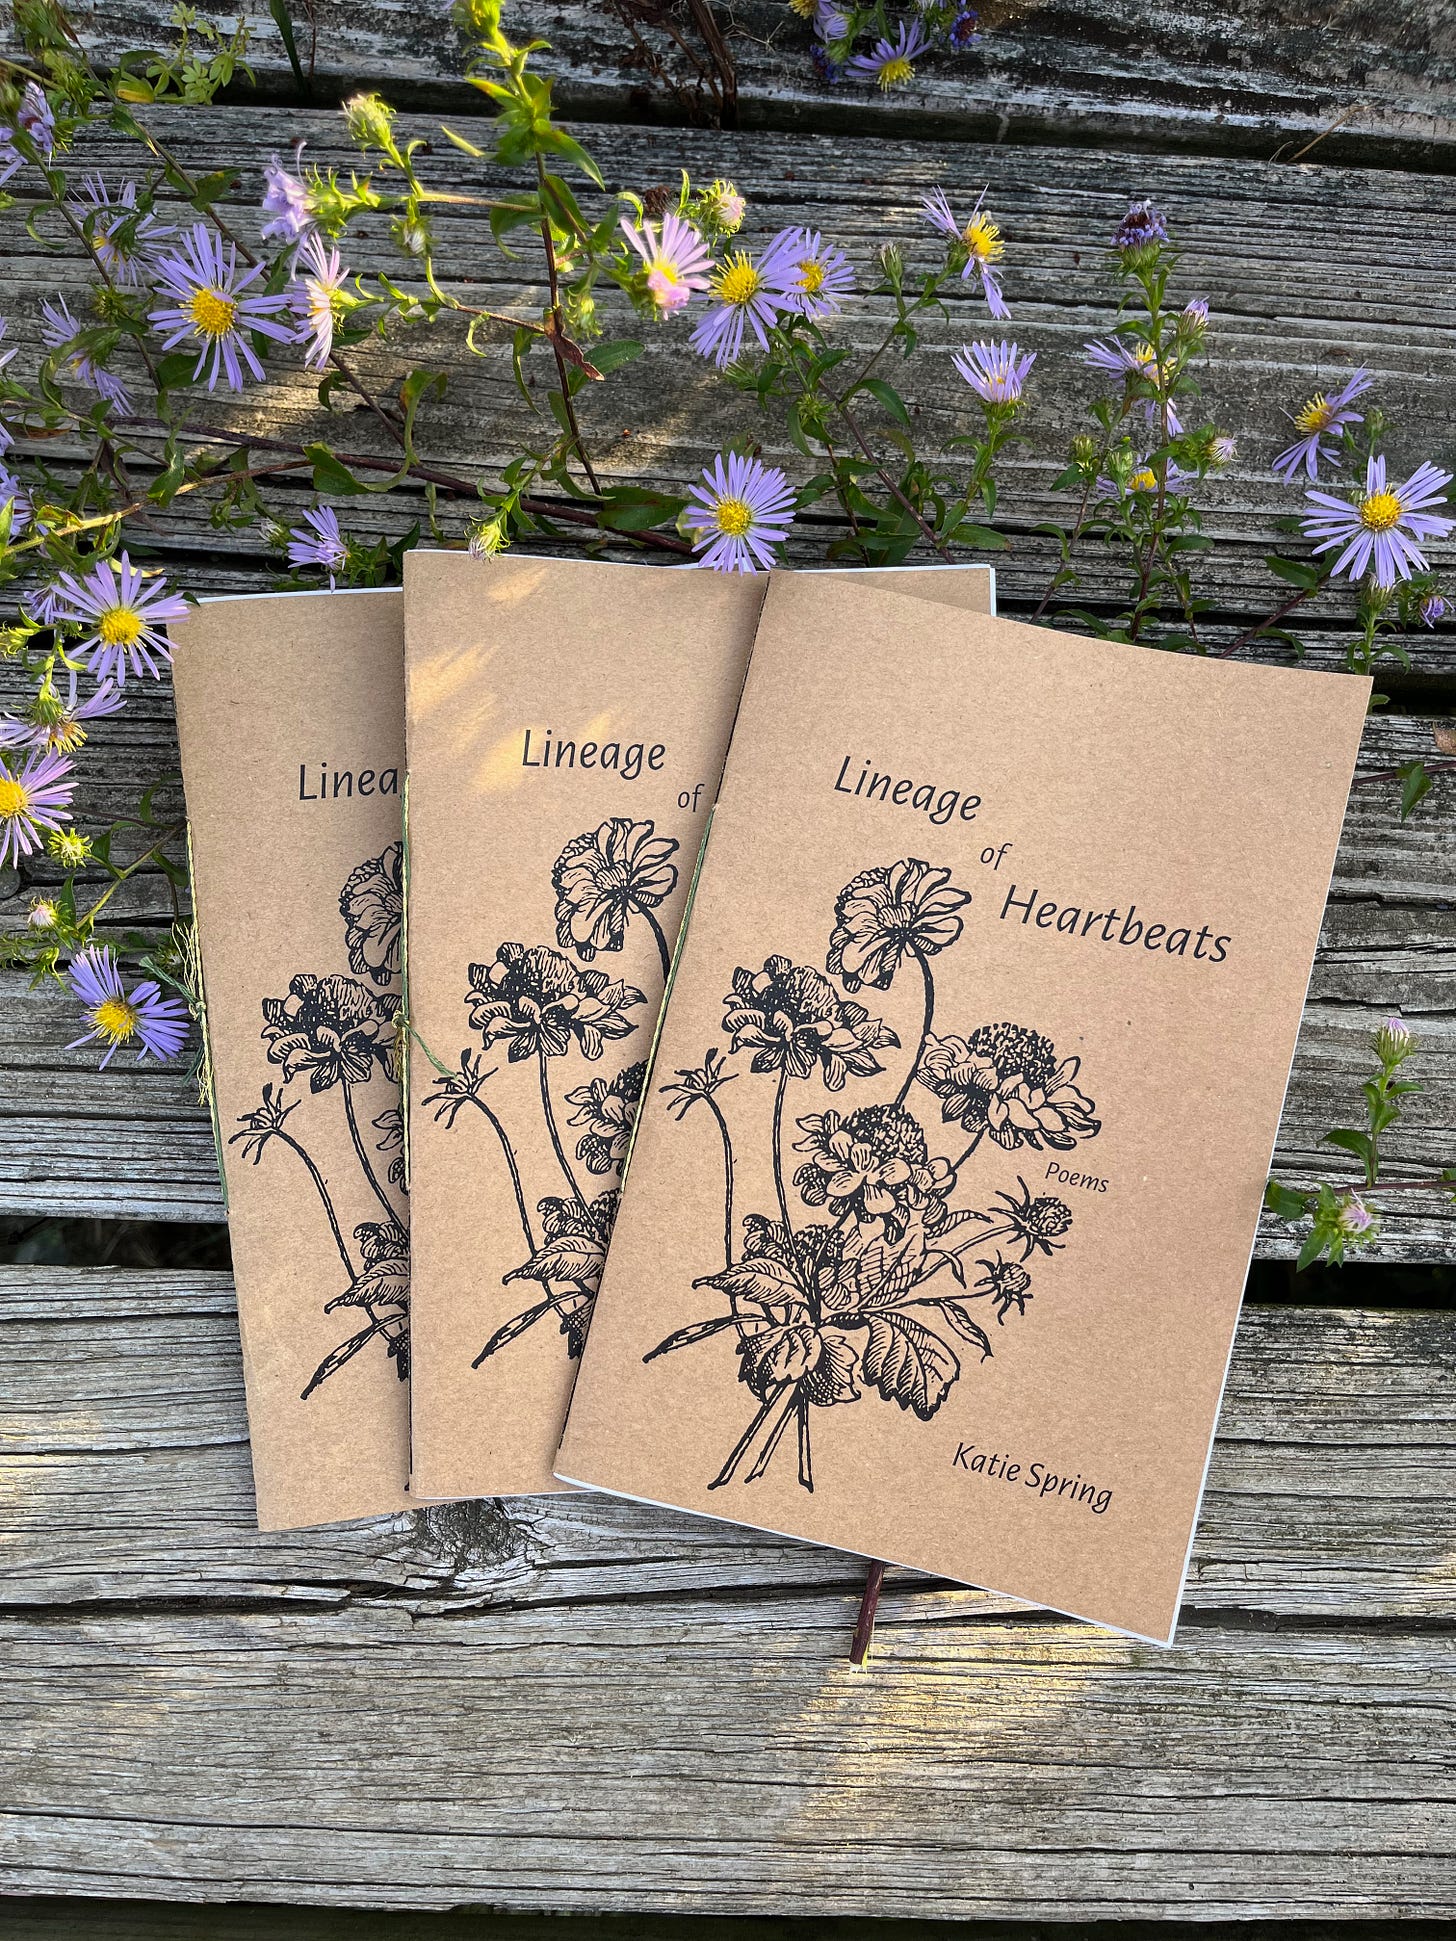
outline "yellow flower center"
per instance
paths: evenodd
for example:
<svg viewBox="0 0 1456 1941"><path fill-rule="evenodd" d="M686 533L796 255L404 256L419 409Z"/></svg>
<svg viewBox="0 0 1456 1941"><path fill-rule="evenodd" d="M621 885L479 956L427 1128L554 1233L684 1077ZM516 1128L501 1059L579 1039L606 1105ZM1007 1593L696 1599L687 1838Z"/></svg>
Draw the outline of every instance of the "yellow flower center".
<svg viewBox="0 0 1456 1941"><path fill-rule="evenodd" d="M720 531L729 537L741 537L748 533L753 523L753 511L747 502L738 497L725 497L718 502L713 516Z"/></svg>
<svg viewBox="0 0 1456 1941"><path fill-rule="evenodd" d="M972 257L981 262L997 261L1005 255L1005 247L997 224L988 217L981 215L975 215L962 233L962 241Z"/></svg>
<svg viewBox="0 0 1456 1941"><path fill-rule="evenodd" d="M816 10L816 0L789 0L791 10L800 18L810 22L814 17Z"/></svg>
<svg viewBox="0 0 1456 1941"><path fill-rule="evenodd" d="M676 287L681 280L679 272L674 262L664 256L656 256L650 264L648 273L670 286Z"/></svg>
<svg viewBox="0 0 1456 1941"><path fill-rule="evenodd" d="M134 608L124 605L116 605L104 610L99 618L98 631L102 643L109 647L131 648L136 643L143 629L142 617Z"/></svg>
<svg viewBox="0 0 1456 1941"><path fill-rule="evenodd" d="M910 60L903 56L894 56L882 65L877 76L878 84L883 91L909 81L914 78L914 67Z"/></svg>
<svg viewBox="0 0 1456 1941"><path fill-rule="evenodd" d="M113 1045L123 1044L135 1034L138 1027L138 1013L135 1006L123 997L109 997L91 1012L92 1023L103 1038Z"/></svg>
<svg viewBox="0 0 1456 1941"><path fill-rule="evenodd" d="M1156 366L1157 360L1157 353L1153 346L1145 342L1139 342L1134 346L1133 353L1136 364L1145 369Z"/></svg>
<svg viewBox="0 0 1456 1941"><path fill-rule="evenodd" d="M65 715L47 726L45 734L46 747L53 753L72 753L81 747L87 739L84 727L72 716Z"/></svg>
<svg viewBox="0 0 1456 1941"><path fill-rule="evenodd" d="M213 287L202 287L188 300L187 311L195 331L202 336L217 340L233 331L237 312L236 301Z"/></svg>
<svg viewBox="0 0 1456 1941"><path fill-rule="evenodd" d="M0 775L0 821L13 820L27 815L30 805L30 794L22 783L12 777Z"/></svg>
<svg viewBox="0 0 1456 1941"><path fill-rule="evenodd" d="M1129 489L1133 491L1155 491L1157 487L1157 478L1151 468L1143 468L1131 476L1129 480Z"/></svg>
<svg viewBox="0 0 1456 1941"><path fill-rule="evenodd" d="M726 261L715 281L716 292L724 303L734 306L746 305L758 292L762 286L762 278L745 253L739 253Z"/></svg>
<svg viewBox="0 0 1456 1941"><path fill-rule="evenodd" d="M1323 394L1315 394L1294 417L1295 428L1306 434L1314 434L1327 430L1333 417L1333 409Z"/></svg>
<svg viewBox="0 0 1456 1941"><path fill-rule="evenodd" d="M1397 525L1403 513L1402 501L1394 491L1383 490L1363 497L1359 504L1360 520L1367 530L1377 533L1387 531Z"/></svg>
<svg viewBox="0 0 1456 1941"><path fill-rule="evenodd" d="M825 279L825 268L816 258L802 259L797 265L799 273L798 287L808 295L815 295L822 289Z"/></svg>

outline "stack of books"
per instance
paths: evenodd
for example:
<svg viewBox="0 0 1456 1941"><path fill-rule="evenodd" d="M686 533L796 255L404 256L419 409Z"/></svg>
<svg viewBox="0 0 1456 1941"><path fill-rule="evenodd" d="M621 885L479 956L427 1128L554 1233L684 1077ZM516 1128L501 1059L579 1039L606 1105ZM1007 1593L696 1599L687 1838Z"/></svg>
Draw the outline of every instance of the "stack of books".
<svg viewBox="0 0 1456 1941"><path fill-rule="evenodd" d="M990 568L730 575L588 561L417 551L400 589L210 600L172 630L212 1089L232 1233L260 1527L301 1527L469 1496L588 1488L885 1558L1163 1642L1171 1641L1244 1282L1370 689L1368 680L1154 652L997 618Z"/></svg>

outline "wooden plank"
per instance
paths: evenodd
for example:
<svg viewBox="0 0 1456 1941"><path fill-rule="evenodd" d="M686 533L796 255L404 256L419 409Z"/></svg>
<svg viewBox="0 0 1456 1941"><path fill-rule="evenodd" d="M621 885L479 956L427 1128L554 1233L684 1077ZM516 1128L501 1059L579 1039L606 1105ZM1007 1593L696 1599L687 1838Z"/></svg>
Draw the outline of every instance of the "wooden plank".
<svg viewBox="0 0 1456 1941"><path fill-rule="evenodd" d="M1416 1178L1449 1164L1456 1141L1456 1003L1456 914L1452 910L1449 858L1456 813L1456 784L1443 780L1415 819L1400 825L1388 786L1357 787L1352 798L1274 1163L1282 1176L1295 1181L1352 1171L1344 1158L1319 1149L1324 1131L1350 1119L1369 1060L1370 1035L1381 1017L1400 1007L1421 1036L1420 1074L1429 1088L1388 1143L1396 1177ZM54 985L32 993L18 973L0 977L0 1211L214 1220L222 1213L209 1123L179 1070L116 1061L101 1073L89 1049L66 1050L77 1033L73 1005ZM100 722L86 762L86 799L108 814L120 811L143 777L175 767L169 693L148 685L119 718ZM1456 1209L1438 1192L1391 1195L1387 1223L1372 1258L1418 1260L1450 1258L1456 1242ZM1367 730L1361 773L1384 769L1431 745L1432 723L1420 717L1376 716ZM1258 1248L1265 1257L1287 1257L1298 1248L1295 1229L1266 1217ZM161 887L151 878L123 911L128 922L156 920L165 910ZM29 891L12 872L9 895L0 881L0 916L23 913ZM139 748L153 766L136 772Z"/></svg>
<svg viewBox="0 0 1456 1941"><path fill-rule="evenodd" d="M7 1672L0 1698L11 1776L0 1811L0 1880L10 1890L416 1907L483 1901L509 1908L750 1912L1045 1918L1431 1916L1448 1910L1456 1819L1450 1750L1456 1658L1448 1506L1456 1476L1456 1351L1445 1315L1251 1308L1242 1327L1183 1630L1169 1653L908 1577L889 1589L868 1677L843 1660L859 1572L849 1559L591 1497L467 1505L287 1537L249 1533L238 1364L227 1277L14 1268L0 1271L0 1506Z"/></svg>
<svg viewBox="0 0 1456 1941"><path fill-rule="evenodd" d="M982 42L969 57L921 62L914 86L883 97L871 86L824 87L811 73L808 34L776 0L738 0L718 8L735 66L738 118L744 127L902 132L960 140L1140 143L1221 153L1294 154L1316 141L1327 159L1379 157L1411 167L1450 168L1456 64L1442 0L1389 0L1377 8L1351 0L1306 16L1279 0L1248 0L1236 10L1203 0L984 0ZM318 0L315 87L320 100L339 99L357 87L380 88L394 100L478 113L481 101L462 82L463 49L445 8L393 0ZM528 11L507 8L507 31L547 38L558 99L567 112L599 118L699 120L712 109L685 60L668 58L669 79L653 81L644 48L672 55L664 37L649 30L638 40L608 7L537 0ZM159 21L140 0L126 0L84 20L83 37L100 59L159 41ZM237 11L254 27L253 61L261 94L292 96L295 83L262 0L247 0ZM300 16L304 58L308 59L310 30Z"/></svg>
<svg viewBox="0 0 1456 1941"><path fill-rule="evenodd" d="M5 1606L52 1610L94 1605L344 1609L360 1599L384 1600L421 1618L467 1608L518 1609L793 1591L842 1609L863 1575L855 1559L728 1526L588 1494L461 1504L323 1530L261 1535L254 1530L232 1283L225 1274L0 1267L0 1531ZM1185 1606L1190 1618L1240 1612L1252 1619L1449 1621L1456 1617L1456 1560L1449 1542L1449 1503L1456 1490L1456 1340L1446 1314L1249 1306L1241 1325ZM890 1627L1019 1610L1018 1605L902 1573L885 1596Z"/></svg>

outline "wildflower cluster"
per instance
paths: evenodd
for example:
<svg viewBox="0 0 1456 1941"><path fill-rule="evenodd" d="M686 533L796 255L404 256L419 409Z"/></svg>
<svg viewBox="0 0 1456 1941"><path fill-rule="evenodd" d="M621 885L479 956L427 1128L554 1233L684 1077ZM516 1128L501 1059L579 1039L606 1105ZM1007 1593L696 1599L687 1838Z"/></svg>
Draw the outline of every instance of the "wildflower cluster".
<svg viewBox="0 0 1456 1941"><path fill-rule="evenodd" d="M0 952L44 978L98 949L120 888L140 871L160 872L177 926L185 922L184 827L157 786L109 828L77 827L78 788L92 731L167 668L167 630L191 597L157 566L158 533L185 500L221 531L260 534L286 587L397 582L402 554L423 535L485 557L522 542L620 547L725 571L759 571L783 557L786 542L858 565L985 555L1008 544L998 522L1004 457L1024 437L1039 353L1012 334L1018 267L991 195L936 187L869 262L802 222L766 232L732 180L609 189L594 158L555 117L537 43L509 39L498 0L456 0L470 80L494 111L484 145L442 130L485 178L478 193L433 179L428 148L377 94L356 95L342 111L358 165L344 174L294 150L261 157L254 213L222 202L231 180L193 174L148 122L149 103L205 104L246 65L247 30L225 37L179 7L175 45L97 72L52 0L25 0L23 67L0 59L0 190L24 196L35 235L86 256L90 293L42 292L35 341L21 349L0 319L0 571L10 711L0 717L0 869L18 869L35 895ZM1207 301L1171 295L1178 257L1161 211L1137 202L1109 238L1116 316L1080 355L1098 393L1059 482L1074 509L1056 535L1061 557L1038 613L1105 636L1206 653L1297 641L1283 623L1306 599L1354 583L1354 668L1402 651L1398 630L1438 625L1447 606L1424 549L1450 532L1445 473L1426 463L1402 479L1387 467L1369 373L1354 371L1297 410L1294 443L1266 455L1278 479L1307 493L1268 617L1233 640L1214 640L1196 581L1203 485L1239 455L1198 403L1212 327ZM704 452L693 483L614 477L605 465L612 379L644 354L649 337L681 351L739 395L745 422L726 450ZM383 388L355 367L365 345L418 358L424 340L512 375L535 426L493 467L453 469L427 450L435 410L454 378L421 361ZM805 8L831 78L897 87L927 50L972 44L974 12L927 5L902 15L816 0ZM508 310L475 305L441 268L447 220L482 217L524 291ZM274 376L316 381L325 434L269 424L238 400ZM164 943L110 933L147 980L188 990L186 932ZM1069 604L1094 544L1127 572L1126 599ZM412 508L387 536L364 537L339 510L369 494L371 505ZM101 123L129 141L137 166L101 175L90 162L91 131ZM138 1022L114 1041L161 1056L142 985L126 998ZM920 413L936 392L957 424L938 450L926 447ZM393 243L391 274L350 265L364 232ZM1441 763L1401 769L1402 802L1412 807ZM885 326L862 352L845 341L873 308ZM47 461L59 440L86 453L79 475Z"/></svg>
<svg viewBox="0 0 1456 1941"><path fill-rule="evenodd" d="M872 86L886 92L906 87L915 80L918 66L928 57L964 55L980 40L978 11L958 0L919 0L907 11L897 12L880 0L868 5L841 4L839 0L787 0L791 12L811 30L810 60L817 78L828 87L842 83Z"/></svg>

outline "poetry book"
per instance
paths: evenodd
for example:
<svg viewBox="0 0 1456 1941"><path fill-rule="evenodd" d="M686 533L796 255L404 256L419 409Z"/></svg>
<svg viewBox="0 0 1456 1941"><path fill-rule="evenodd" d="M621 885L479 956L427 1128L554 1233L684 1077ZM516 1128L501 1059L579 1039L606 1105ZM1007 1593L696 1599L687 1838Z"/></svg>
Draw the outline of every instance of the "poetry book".
<svg viewBox="0 0 1456 1941"><path fill-rule="evenodd" d="M282 595L207 601L170 631L215 1111L228 1205L260 1528L279 1529L350 1519L407 1506L408 1243L397 1039L402 949L403 603L398 590Z"/></svg>
<svg viewBox="0 0 1456 1941"><path fill-rule="evenodd" d="M1010 1594L1161 1642L1171 1638L1236 1320L1366 707L1368 680L1181 657L938 610L862 583L785 575L770 587L649 1078L610 1257L556 1469L561 1479L848 1549Z"/></svg>
<svg viewBox="0 0 1456 1941"><path fill-rule="evenodd" d="M619 1180L683 906L716 790L767 580L646 566L418 551L406 559L409 804L410 1167L413 1213L412 1490L423 1497L553 1491L552 1464L615 1217ZM990 605L992 576L981 568L924 575L930 598ZM822 589L841 576L811 576Z"/></svg>

